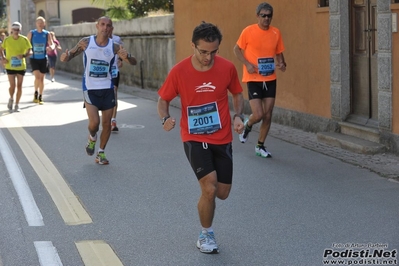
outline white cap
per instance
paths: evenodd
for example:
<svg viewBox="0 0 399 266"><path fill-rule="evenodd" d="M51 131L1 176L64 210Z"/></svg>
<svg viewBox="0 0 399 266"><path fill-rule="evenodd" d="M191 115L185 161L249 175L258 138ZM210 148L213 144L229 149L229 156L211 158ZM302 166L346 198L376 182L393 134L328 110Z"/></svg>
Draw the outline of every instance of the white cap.
<svg viewBox="0 0 399 266"><path fill-rule="evenodd" d="M13 22L11 28L12 29L17 29L21 30L22 28L22 27L21 23L17 22Z"/></svg>

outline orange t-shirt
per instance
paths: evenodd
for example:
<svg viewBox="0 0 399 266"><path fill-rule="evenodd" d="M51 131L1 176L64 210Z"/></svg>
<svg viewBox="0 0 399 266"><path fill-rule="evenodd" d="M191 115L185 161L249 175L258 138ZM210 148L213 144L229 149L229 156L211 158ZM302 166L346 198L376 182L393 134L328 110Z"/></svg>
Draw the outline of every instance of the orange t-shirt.
<svg viewBox="0 0 399 266"><path fill-rule="evenodd" d="M192 64L190 56L174 66L171 70L158 93L163 100L170 101L179 95L181 103L181 110L182 114L180 122L180 133L183 142L190 141L205 142L211 144L226 144L232 142L231 120L228 101L228 92L235 94L241 93L242 89L235 66L229 61L219 56L215 56L213 66L209 70L202 72L195 69Z"/></svg>
<svg viewBox="0 0 399 266"><path fill-rule="evenodd" d="M251 63L259 67L257 73L249 74L245 65L243 65L243 75L242 82L259 81L270 81L276 79L275 66L274 62L276 54L280 54L284 51L284 47L281 34L277 28L270 26L268 30L262 30L256 23L245 28L242 32L237 42L237 44L241 50L243 50L244 57ZM264 71L263 75L258 73Z"/></svg>

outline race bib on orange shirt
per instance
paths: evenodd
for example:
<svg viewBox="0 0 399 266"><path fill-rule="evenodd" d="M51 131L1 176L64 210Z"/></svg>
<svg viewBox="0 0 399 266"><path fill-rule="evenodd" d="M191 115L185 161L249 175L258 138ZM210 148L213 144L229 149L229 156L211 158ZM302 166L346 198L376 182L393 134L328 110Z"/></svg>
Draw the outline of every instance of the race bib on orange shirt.
<svg viewBox="0 0 399 266"><path fill-rule="evenodd" d="M258 71L260 75L264 76L268 76L273 74L275 69L274 58L258 58Z"/></svg>
<svg viewBox="0 0 399 266"><path fill-rule="evenodd" d="M210 103L198 106L187 106L188 126L189 134L211 134L221 129L221 125L219 113L216 102Z"/></svg>

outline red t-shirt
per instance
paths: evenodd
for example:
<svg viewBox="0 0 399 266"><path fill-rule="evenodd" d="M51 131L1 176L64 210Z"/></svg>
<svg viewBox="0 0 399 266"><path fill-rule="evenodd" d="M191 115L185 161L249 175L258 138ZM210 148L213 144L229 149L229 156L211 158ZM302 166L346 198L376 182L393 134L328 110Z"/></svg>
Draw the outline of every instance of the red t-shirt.
<svg viewBox="0 0 399 266"><path fill-rule="evenodd" d="M263 59L263 63L267 62L264 67L270 66L270 60L274 61L276 54L280 54L285 50L280 31L276 28L270 25L268 30L261 29L258 24L254 24L245 28L242 32L237 42L238 47L243 50L245 58L251 63L259 67ZM257 82L276 80L275 68L272 74L262 75L258 73L249 74L245 65L243 65L243 75L242 82L258 81Z"/></svg>
<svg viewBox="0 0 399 266"><path fill-rule="evenodd" d="M232 141L231 119L228 102L228 90L233 94L242 93L242 88L235 67L231 62L219 56L215 56L213 66L209 70L202 72L195 69L192 64L190 56L174 66L160 89L158 93L163 100L170 101L179 95L181 102L182 114L180 122L181 132L181 137L183 142L190 141L204 142L212 144L226 144Z"/></svg>

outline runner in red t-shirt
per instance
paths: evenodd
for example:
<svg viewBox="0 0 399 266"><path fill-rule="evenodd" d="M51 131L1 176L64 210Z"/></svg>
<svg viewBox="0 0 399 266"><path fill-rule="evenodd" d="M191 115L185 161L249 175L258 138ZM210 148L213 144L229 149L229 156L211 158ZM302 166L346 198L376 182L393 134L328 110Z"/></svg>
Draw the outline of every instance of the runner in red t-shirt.
<svg viewBox="0 0 399 266"><path fill-rule="evenodd" d="M196 246L204 253L218 253L218 247L215 240L212 225L214 214L216 197L223 200L227 198L231 189L233 168L232 161L232 137L231 120L228 102L228 91L232 95L235 114L233 118L233 127L235 132L241 133L244 128L242 116L243 102L242 90L235 67L231 62L217 55L222 36L218 28L212 24L204 22L194 29L192 39L193 55L183 60L173 67L159 91L158 112L162 122L164 130L169 131L173 129L176 123L175 118L169 116L169 102L179 95L181 102L181 110L180 131L186 155L198 179L202 192L198 204L199 217L202 227Z"/></svg>
<svg viewBox="0 0 399 266"><path fill-rule="evenodd" d="M243 77L242 81L247 83L249 101L252 113L245 123L245 130L240 136L240 140L243 144L247 141L249 132L251 131L253 125L261 121L260 131L257 144L255 148L256 155L266 158L271 157L271 153L266 150L264 144L271 125L272 112L274 107L276 94L276 76L275 69L279 68L283 73L286 69L286 63L283 55L284 47L280 31L276 28L270 25L273 14L273 9L271 5L264 2L257 6L256 12L258 23L246 27L242 32L234 48L234 52L237 57L243 64Z"/></svg>

